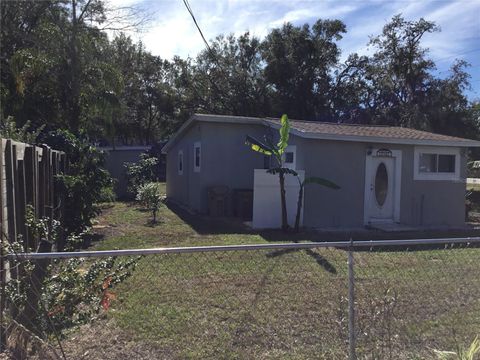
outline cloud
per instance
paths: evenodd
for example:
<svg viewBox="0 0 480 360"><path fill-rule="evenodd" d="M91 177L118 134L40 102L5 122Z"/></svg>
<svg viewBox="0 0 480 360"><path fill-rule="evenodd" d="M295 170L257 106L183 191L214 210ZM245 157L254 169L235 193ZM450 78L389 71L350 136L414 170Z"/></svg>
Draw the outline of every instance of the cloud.
<svg viewBox="0 0 480 360"><path fill-rule="evenodd" d="M339 43L342 50L342 62L351 53L355 52L364 55L373 52L367 45L370 36L380 34L384 25L396 14L402 14L407 20L417 20L421 17L437 23L441 28L441 32L426 34L422 44L430 49L430 56L436 61L440 71L445 71L455 57L463 57L473 62L479 53L471 51L479 48L480 30L480 3L475 0L457 0L447 1L425 0L402 0L329 1L229 0L220 1L210 0L190 0L190 5L207 40L211 40L220 34L232 33L238 36L249 29L251 34L261 38L265 37L271 29L289 22L299 25L306 22L311 24L319 18L341 19L347 26L347 32ZM116 6L139 5L154 14L155 18L144 33L134 34L135 39L142 40L146 48L154 54L170 60L174 55L195 57L205 46L190 16L181 1L131 0L114 0ZM477 68L470 68L474 80L480 78L479 64L477 60Z"/></svg>

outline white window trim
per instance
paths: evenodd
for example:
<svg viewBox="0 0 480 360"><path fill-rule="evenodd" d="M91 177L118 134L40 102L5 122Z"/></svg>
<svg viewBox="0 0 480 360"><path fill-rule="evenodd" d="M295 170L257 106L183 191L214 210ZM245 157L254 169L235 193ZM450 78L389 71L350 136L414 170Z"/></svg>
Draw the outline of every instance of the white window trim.
<svg viewBox="0 0 480 360"><path fill-rule="evenodd" d="M296 153L297 155L296 149L296 145L290 145L286 147L286 148L283 155L282 156L283 162L284 160L284 167L294 170L296 170L296 159L297 161ZM285 153L287 152L292 152L293 154L293 162L289 164L286 164L285 161Z"/></svg>
<svg viewBox="0 0 480 360"><path fill-rule="evenodd" d="M177 169L178 175L183 175L184 163L184 161L183 150L179 150L177 160ZM180 171L180 168L180 160L181 158L182 167Z"/></svg>
<svg viewBox="0 0 480 360"><path fill-rule="evenodd" d="M461 160L460 155L460 148L438 147L415 147L414 152L414 180L439 180L456 181L460 179L460 164ZM455 173L437 172L428 173L420 172L419 170L420 154L427 154L450 155L455 155Z"/></svg>
<svg viewBox="0 0 480 360"><path fill-rule="evenodd" d="M200 172L201 169L202 157L201 143L200 142L196 142L194 143L193 152L193 160L194 172ZM196 150L198 147L200 154L200 159L199 157L200 163L198 167L196 164Z"/></svg>

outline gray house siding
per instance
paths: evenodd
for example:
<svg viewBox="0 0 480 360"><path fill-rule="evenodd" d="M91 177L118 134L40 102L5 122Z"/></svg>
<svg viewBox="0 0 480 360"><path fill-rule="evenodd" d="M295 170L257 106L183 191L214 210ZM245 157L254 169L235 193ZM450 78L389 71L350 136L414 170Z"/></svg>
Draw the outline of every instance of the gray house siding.
<svg viewBox="0 0 480 360"><path fill-rule="evenodd" d="M129 196L127 189L127 180L125 163L137 163L140 159L140 155L148 151L151 148L146 146L144 147L121 147L116 149L110 148L99 148L105 152L105 167L113 178L115 179L115 192L117 197L121 199Z"/></svg>
<svg viewBox="0 0 480 360"><path fill-rule="evenodd" d="M401 213L401 223L414 225L431 226L439 225L452 226L461 226L465 224L465 185L463 181L427 180L414 180L414 146L404 146L402 153L403 161L402 168ZM466 179L466 158L460 155L460 179Z"/></svg>
<svg viewBox="0 0 480 360"><path fill-rule="evenodd" d="M214 186L228 186L230 190L239 189L253 189L253 169L263 168L264 164L264 156L251 150L245 143L245 136L249 135L260 138L265 134L267 129L262 126L256 125L213 123L201 123L202 139L202 161L200 190L201 194L201 212L206 212L208 208L207 189Z"/></svg>
<svg viewBox="0 0 480 360"><path fill-rule="evenodd" d="M344 227L356 228L364 226L365 176L366 154L369 147L402 150L400 205L400 222L409 225L433 226L437 225L460 226L464 224L464 197L465 185L460 181L414 180L414 145L374 144L363 142L332 140L308 139L291 134L289 144L296 145L296 169L305 171L305 177L316 176L326 178L338 184L342 188L337 191L311 184L305 188L304 213L304 226L317 228ZM253 169L264 168L264 156L250 150L244 143L246 134L261 138L266 134L271 134L275 141L279 131L261 125L236 123L202 122L193 123L168 151L167 160L167 194L169 198L181 203L200 213L207 213L208 209L207 188L215 186L228 186L230 190L239 189L253 189ZM201 172L194 172L193 166L194 142L201 142ZM178 175L178 153L183 150L183 175ZM465 156L461 156L461 179L465 178L466 166Z"/></svg>
<svg viewBox="0 0 480 360"><path fill-rule="evenodd" d="M201 130L199 125L195 124L169 151L167 157L167 197L196 211L200 211L201 206L200 201L200 173L195 173L193 169L193 149L194 143L201 140ZM181 176L178 171L178 155L181 150L183 153L183 173Z"/></svg>
<svg viewBox="0 0 480 360"><path fill-rule="evenodd" d="M366 143L304 139L293 136L290 143L297 145L297 169L305 170L305 177L313 176L326 178L341 186L341 190L336 191L312 184L305 187L304 214L304 225L311 227L360 227L364 225L365 170L366 153L369 146L402 151L402 164L400 206L400 222L404 224L430 226L438 225L453 226L464 226L464 215L465 203L464 198L465 184L461 181L423 180L414 180L414 145L373 144ZM461 155L461 180L466 177L466 158Z"/></svg>
<svg viewBox="0 0 480 360"><path fill-rule="evenodd" d="M341 226L358 227L363 226L363 205L365 174L365 144L350 142L325 141L297 138L297 169L305 169L305 177L315 176L328 179L339 185L341 189L337 191L313 184L305 186L304 225L311 227L334 227Z"/></svg>
<svg viewBox="0 0 480 360"><path fill-rule="evenodd" d="M191 208L191 209L201 213L207 213L208 209L207 191L209 187L218 186L227 186L231 189L253 189L253 168L263 168L263 155L254 152L245 145L245 135L260 137L266 133L267 128L257 125L210 123L203 122L195 124L185 134L169 151L167 157L167 196L172 199ZM194 172L193 168L194 142L201 142L201 167L200 172ZM183 175L178 175L178 153L181 149L183 151L184 165Z"/></svg>

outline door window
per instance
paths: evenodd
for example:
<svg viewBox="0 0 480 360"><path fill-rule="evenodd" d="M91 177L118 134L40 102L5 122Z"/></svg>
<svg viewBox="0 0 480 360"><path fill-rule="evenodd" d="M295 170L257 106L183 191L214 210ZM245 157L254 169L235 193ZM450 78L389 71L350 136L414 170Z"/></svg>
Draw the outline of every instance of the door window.
<svg viewBox="0 0 480 360"><path fill-rule="evenodd" d="M387 168L383 162L378 165L375 177L375 196L378 206L382 207L385 203L388 191L388 177Z"/></svg>

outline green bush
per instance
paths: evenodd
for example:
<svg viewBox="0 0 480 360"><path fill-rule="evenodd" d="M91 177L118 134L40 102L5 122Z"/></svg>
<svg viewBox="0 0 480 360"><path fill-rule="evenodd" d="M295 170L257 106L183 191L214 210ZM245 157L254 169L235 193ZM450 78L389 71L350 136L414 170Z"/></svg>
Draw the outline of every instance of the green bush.
<svg viewBox="0 0 480 360"><path fill-rule="evenodd" d="M42 333L50 334L54 331L62 332L62 330L91 321L102 310L108 310L116 295L112 291L116 286L131 276L138 262L139 257L117 258L111 257L94 260L85 258L55 259L50 262L40 261L35 262L19 260L14 256L10 265L16 267L20 270L17 276L8 281L6 288L6 294L9 301L15 309L14 314L16 320L30 330L38 334ZM35 217L33 208L27 208L26 225L34 236L50 244L50 248L58 243L58 234L61 224L46 217L39 219ZM23 252L27 244L20 236L15 242L6 242L4 251L10 253ZM72 250L77 242L81 242L82 235L71 234L67 240L67 250ZM38 249L28 248L28 251L37 251Z"/></svg>
<svg viewBox="0 0 480 360"><path fill-rule="evenodd" d="M158 181L157 170L158 162L159 162L157 157L151 156L145 153L140 155L140 161L136 163L125 163L127 177L128 187L128 192L133 195L135 195L140 186L150 182L154 182Z"/></svg>
<svg viewBox="0 0 480 360"><path fill-rule="evenodd" d="M31 122L27 121L22 127L18 127L13 117L9 116L5 118L0 114L0 136L4 138L26 143L31 144L35 144L38 137L43 130L45 125L40 126L34 130L31 130Z"/></svg>
<svg viewBox="0 0 480 360"><path fill-rule="evenodd" d="M162 205L165 197L161 190L160 183L147 183L138 187L137 191L136 200L140 202L146 209L152 212L153 219L153 223L156 223L157 219L157 214L159 209Z"/></svg>
<svg viewBox="0 0 480 360"><path fill-rule="evenodd" d="M87 227L91 226L91 221L100 211L98 205L104 198L105 193L113 192L113 181L108 171L103 168L104 164L104 156L102 152L90 144L87 138L82 136L78 137L66 130L59 130L47 133L42 140L51 147L56 150L64 151L67 155L68 163L66 174L57 176L57 184L63 193L65 198L64 210L63 225L67 234L83 232Z"/></svg>

